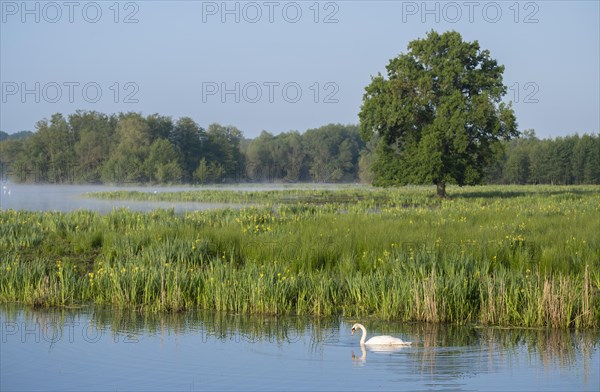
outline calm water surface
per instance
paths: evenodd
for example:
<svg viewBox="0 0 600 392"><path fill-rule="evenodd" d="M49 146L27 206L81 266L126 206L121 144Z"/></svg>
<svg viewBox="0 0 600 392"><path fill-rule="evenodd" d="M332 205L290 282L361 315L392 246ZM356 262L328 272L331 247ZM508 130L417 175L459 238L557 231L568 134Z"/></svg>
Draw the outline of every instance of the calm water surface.
<svg viewBox="0 0 600 392"><path fill-rule="evenodd" d="M214 208L219 208L233 205L216 203L190 203L107 200L94 199L83 197L86 192L106 192L120 190L134 190L148 192L158 192L192 190L197 190L201 188L169 187L123 187L96 185L42 185L16 184L3 184L0 190L0 208L7 209L38 211L60 211L64 212L85 209L105 213L109 212L116 208L126 208L137 211L148 211L160 208L165 209L173 209L177 212L193 210L202 210Z"/></svg>
<svg viewBox="0 0 600 392"><path fill-rule="evenodd" d="M135 190L145 192L168 192L210 189L231 190L250 190L254 191L265 190L292 189L333 189L342 187L346 185L326 184L246 184L215 186L191 187L150 187L87 185L50 185L28 184L12 184L8 182L0 182L0 209L8 209L38 211L61 211L65 212L80 209L84 209L107 213L116 208L126 208L137 211L148 211L160 208L165 209L173 209L178 212L228 207L236 208L240 206L235 204L182 202L159 202L91 199L83 197L85 193Z"/></svg>
<svg viewBox="0 0 600 392"><path fill-rule="evenodd" d="M211 313L153 314L93 308L41 311L15 306L2 306L0 310L1 333L0 368L0 389L5 390L374 390L491 390L598 391L600 387L600 369L599 336L597 331L584 333L550 330L516 330L373 322L364 321L371 333L396 335L416 342L415 346L389 352L361 351L358 336L352 336L349 331L354 320L340 318L328 319L313 319L278 317L249 317Z"/></svg>

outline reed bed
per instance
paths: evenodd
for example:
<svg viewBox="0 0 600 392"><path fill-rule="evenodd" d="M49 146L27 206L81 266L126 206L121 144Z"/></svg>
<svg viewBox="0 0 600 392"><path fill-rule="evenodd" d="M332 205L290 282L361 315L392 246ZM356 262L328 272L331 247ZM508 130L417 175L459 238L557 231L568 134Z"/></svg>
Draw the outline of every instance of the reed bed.
<svg viewBox="0 0 600 392"><path fill-rule="evenodd" d="M193 197L187 194L119 194L119 198L162 197L172 200L253 203L245 208L198 211L176 214L171 210L157 210L145 213L119 209L105 215L83 210L69 213L0 210L0 302L19 302L35 306L67 306L90 303L154 311L213 310L240 313L269 314L332 315L460 324L471 323L507 326L577 328L598 328L600 324L600 187L495 187L451 188L452 200L441 200L428 196L432 189L420 188L383 189L295 190L252 192L252 196L230 191L197 191Z"/></svg>

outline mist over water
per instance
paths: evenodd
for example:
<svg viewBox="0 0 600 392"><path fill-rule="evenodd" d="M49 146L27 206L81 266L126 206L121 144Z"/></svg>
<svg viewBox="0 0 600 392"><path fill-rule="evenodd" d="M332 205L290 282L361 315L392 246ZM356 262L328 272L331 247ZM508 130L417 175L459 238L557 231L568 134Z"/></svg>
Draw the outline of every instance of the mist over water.
<svg viewBox="0 0 600 392"><path fill-rule="evenodd" d="M292 183L288 184L237 184L217 186L216 185L199 187L185 186L124 186L90 185L14 184L7 182L1 184L0 195L0 209L7 209L37 211L58 211L65 212L83 209L106 213L119 208L126 208L136 211L149 211L155 209L173 209L177 212L212 209L226 207L236 207L240 205L221 203L171 202L159 202L116 200L101 200L83 197L84 193L93 192L128 191L155 192L167 192L221 189L244 191L261 191L283 189L328 189L339 188L341 185Z"/></svg>

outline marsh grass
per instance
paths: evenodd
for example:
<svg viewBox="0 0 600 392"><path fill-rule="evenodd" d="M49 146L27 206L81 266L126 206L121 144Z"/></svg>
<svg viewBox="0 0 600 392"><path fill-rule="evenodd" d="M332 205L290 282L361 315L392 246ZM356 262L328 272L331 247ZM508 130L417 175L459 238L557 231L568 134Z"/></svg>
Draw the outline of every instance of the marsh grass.
<svg viewBox="0 0 600 392"><path fill-rule="evenodd" d="M259 314L341 315L413 321L506 325L590 328L600 326L600 187L479 187L450 190L453 198L447 201L429 197L426 188L379 189L303 190L239 193L228 191L203 191L191 195L158 193L162 197L191 201L224 201L253 203L245 208L188 212L176 215L171 209L144 213L118 209L104 215L86 211L66 213L0 210L0 302L16 301L35 306L59 306L88 303L157 311L178 311L200 309Z"/></svg>

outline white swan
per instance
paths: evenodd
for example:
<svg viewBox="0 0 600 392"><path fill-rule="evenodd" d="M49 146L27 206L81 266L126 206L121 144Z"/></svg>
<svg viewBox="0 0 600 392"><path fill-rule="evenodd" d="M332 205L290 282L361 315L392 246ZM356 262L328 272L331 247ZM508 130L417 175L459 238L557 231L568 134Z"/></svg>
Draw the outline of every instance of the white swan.
<svg viewBox="0 0 600 392"><path fill-rule="evenodd" d="M358 327L362 330L362 336L360 342L361 345L380 346L404 346L411 345L413 342L408 342L401 339L390 336L385 335L381 336L375 336L366 341L365 341L367 333L366 328L361 324L357 323L352 326L352 336Z"/></svg>

